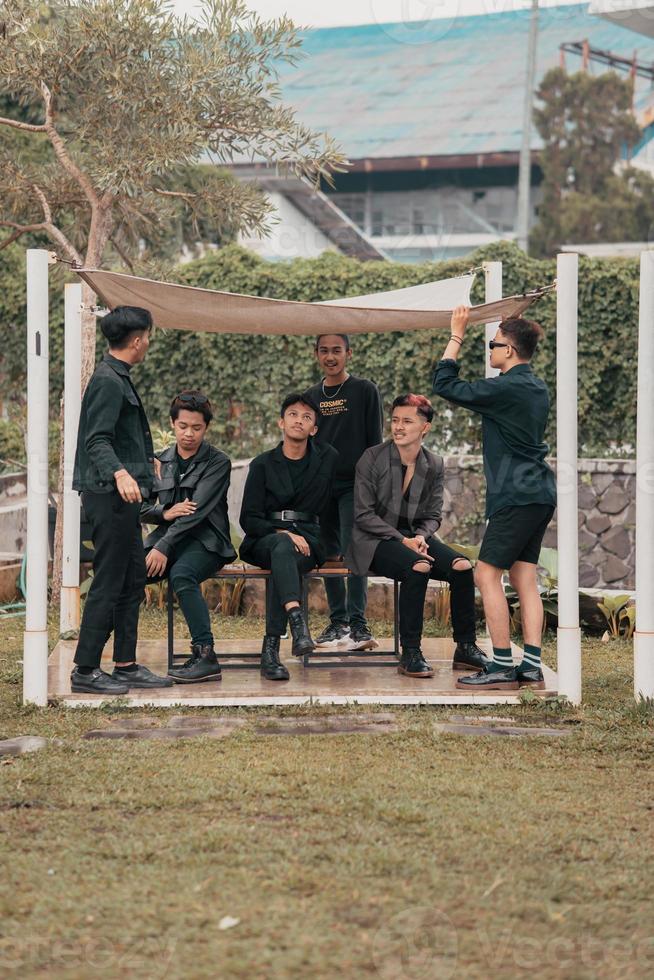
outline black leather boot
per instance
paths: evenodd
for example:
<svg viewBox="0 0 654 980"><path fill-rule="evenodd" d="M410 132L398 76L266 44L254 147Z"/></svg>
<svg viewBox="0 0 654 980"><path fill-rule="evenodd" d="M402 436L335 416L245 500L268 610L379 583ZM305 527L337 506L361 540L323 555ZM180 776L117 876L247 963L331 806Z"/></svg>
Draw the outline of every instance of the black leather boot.
<svg viewBox="0 0 654 980"><path fill-rule="evenodd" d="M476 642L458 642L454 653L452 667L453 670L482 670L490 663L491 659L477 646Z"/></svg>
<svg viewBox="0 0 654 980"><path fill-rule="evenodd" d="M261 673L264 678L274 681L285 681L289 679L289 673L286 667L279 660L280 636L267 635L264 637L261 654Z"/></svg>
<svg viewBox="0 0 654 980"><path fill-rule="evenodd" d="M292 636L292 655L299 658L313 652L315 645L310 635L309 630L301 610L298 606L288 610L288 621Z"/></svg>
<svg viewBox="0 0 654 980"><path fill-rule="evenodd" d="M168 673L175 683L193 683L211 680L221 680L221 669L212 644L195 644L191 647L192 655L182 666L171 668Z"/></svg>
<svg viewBox="0 0 654 980"><path fill-rule="evenodd" d="M424 658L420 648L406 647L402 650L398 672L407 676L422 678L432 678L435 672Z"/></svg>

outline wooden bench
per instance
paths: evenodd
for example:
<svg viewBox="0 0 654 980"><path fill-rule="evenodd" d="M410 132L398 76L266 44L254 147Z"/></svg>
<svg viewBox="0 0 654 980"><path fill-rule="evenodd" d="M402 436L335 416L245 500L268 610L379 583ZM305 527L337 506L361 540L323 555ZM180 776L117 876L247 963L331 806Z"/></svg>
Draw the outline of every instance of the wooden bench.
<svg viewBox="0 0 654 980"><path fill-rule="evenodd" d="M394 581L394 638L392 650L375 650L368 651L341 649L315 650L302 658L304 667L337 667L370 666L396 667L400 655L399 636L399 583ZM225 566L208 580L264 580L266 584L266 606L269 600L271 571L244 564L231 564ZM301 577L301 603L305 616L308 616L308 595L307 580L318 578L347 578L353 574L345 565L335 561L327 561L323 567L314 569ZM226 668L259 668L261 652L259 639L257 650L231 653L218 651L220 664ZM168 669L188 658L189 653L174 653L174 594L168 583L167 594L167 639ZM333 658L343 658L336 662Z"/></svg>

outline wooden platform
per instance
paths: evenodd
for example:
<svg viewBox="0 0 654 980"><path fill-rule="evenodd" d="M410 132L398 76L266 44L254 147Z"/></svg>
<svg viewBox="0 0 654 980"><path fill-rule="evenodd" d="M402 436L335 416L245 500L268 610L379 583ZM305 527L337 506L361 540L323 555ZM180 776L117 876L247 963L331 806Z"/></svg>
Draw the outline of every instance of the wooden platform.
<svg viewBox="0 0 654 980"><path fill-rule="evenodd" d="M290 641L283 641L281 655L292 676L288 682L266 681L256 669L225 669L222 680L155 690L150 692L136 690L124 700L129 707L159 706L246 706L304 704L312 702L324 704L382 704L386 705L437 704L504 704L519 703L519 692L471 693L455 685L460 674L451 670L453 643L448 639L427 639L423 641L423 654L435 669L434 677L426 680L404 677L392 667L304 667L290 655ZM71 706L98 706L106 699L99 695L73 694L70 690L70 676L75 641L59 641L49 658L49 696ZM162 640L141 640L138 650L138 660L160 674L166 673L166 641ZM557 677L551 669L544 668L546 690L533 692L542 697L557 695ZM217 651L234 652L252 650L254 641L221 641ZM103 657L103 668L111 670L111 646ZM382 649L392 648L392 640L381 640ZM175 649L184 650L188 641L178 640ZM480 645L490 652L490 640L479 640ZM521 660L521 651L514 646L514 658Z"/></svg>

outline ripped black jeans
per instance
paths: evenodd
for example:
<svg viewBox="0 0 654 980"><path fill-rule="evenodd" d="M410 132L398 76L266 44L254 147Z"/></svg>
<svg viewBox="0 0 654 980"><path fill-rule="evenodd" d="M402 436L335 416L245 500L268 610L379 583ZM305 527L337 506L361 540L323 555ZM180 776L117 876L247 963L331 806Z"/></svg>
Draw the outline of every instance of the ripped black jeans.
<svg viewBox="0 0 654 980"><path fill-rule="evenodd" d="M376 549L371 566L371 573L395 579L401 583L399 599L400 639L402 647L419 647L422 636L425 601L429 578L449 582L451 594L451 611L454 641L458 643L474 642L476 638L475 627L475 598L473 572L471 568L458 571L452 567L453 561L464 557L434 537L427 539L429 553L434 560L429 573L414 571L413 566L421 559L418 554L397 540L381 540Z"/></svg>

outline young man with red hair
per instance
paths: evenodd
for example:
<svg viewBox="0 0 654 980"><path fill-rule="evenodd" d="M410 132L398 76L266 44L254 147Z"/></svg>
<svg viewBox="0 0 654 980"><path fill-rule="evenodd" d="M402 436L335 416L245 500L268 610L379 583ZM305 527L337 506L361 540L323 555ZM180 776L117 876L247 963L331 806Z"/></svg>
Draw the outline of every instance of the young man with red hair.
<svg viewBox="0 0 654 980"><path fill-rule="evenodd" d="M543 440L549 412L549 396L546 384L534 375L529 364L543 332L539 324L521 317L503 320L490 344L490 365L500 370L499 376L470 382L460 379L457 359L465 337L470 308L462 306L452 311L451 336L434 376L434 392L455 405L466 407L482 416L484 470L487 484L486 506L487 526L474 575L482 596L486 621L493 645L493 661L475 676L460 678L458 684L473 690L515 689L527 685L545 687L540 663L543 609L537 582L537 567L542 539L556 507L555 475L545 461L548 447ZM523 660L517 667L513 665L509 613L501 578L505 568L519 597L524 644Z"/></svg>
<svg viewBox="0 0 654 980"><path fill-rule="evenodd" d="M483 668L487 658L475 643L474 583L470 562L434 536L441 522L443 491L443 459L422 446L423 439L430 429L434 411L428 399L421 395L407 394L394 399L392 411L390 440L366 450L357 464L354 494L354 525L346 559L348 566L359 575L378 574L400 581L400 637L402 652L398 672L412 677L429 678L435 673L422 655L421 644L425 600L429 577L450 583L453 631L456 644L453 669L472 670Z"/></svg>

